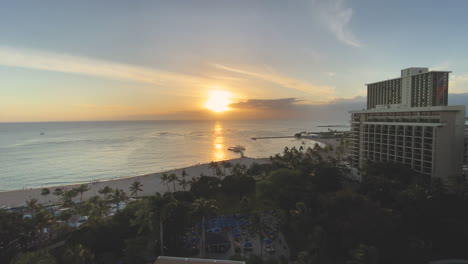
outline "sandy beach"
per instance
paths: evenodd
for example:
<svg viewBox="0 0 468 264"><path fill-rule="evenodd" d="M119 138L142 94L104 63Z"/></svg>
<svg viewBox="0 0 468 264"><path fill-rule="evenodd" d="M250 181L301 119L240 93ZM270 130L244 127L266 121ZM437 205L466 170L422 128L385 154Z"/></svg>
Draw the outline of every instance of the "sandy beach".
<svg viewBox="0 0 468 264"><path fill-rule="evenodd" d="M209 163L177 169L144 175L118 179L105 181L92 182L88 183L89 189L87 192L83 193L83 200L89 199L91 196L99 195L98 190L106 186L108 186L114 189L122 189L130 196L129 186L136 180L139 180L142 184L143 191L138 193L138 195L151 195L157 192L163 193L167 191L167 186L162 184L161 177L162 173L174 173L179 176L181 175L183 170L184 170L188 173L187 180L193 177L199 177L201 173L208 176L212 176L213 170L209 167ZM51 194L46 197L41 195L42 188L31 188L33 189L5 191L0 192L0 207L17 207L25 205L25 201L35 198L41 203L45 204L54 203L58 203L60 198ZM254 162L261 164L267 163L266 159L243 158L239 158L230 160L228 161L233 164L238 163L242 165L250 166ZM64 190L69 190L82 184L75 184L73 185L67 185L49 186L47 187L52 193L55 188L61 188ZM182 186L177 186L177 190L182 190ZM79 196L73 200L75 201L79 201Z"/></svg>

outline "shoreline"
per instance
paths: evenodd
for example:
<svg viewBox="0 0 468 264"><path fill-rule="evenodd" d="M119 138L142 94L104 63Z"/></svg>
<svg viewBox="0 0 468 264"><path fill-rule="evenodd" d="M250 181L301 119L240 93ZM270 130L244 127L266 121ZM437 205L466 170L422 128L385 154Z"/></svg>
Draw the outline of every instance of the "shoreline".
<svg viewBox="0 0 468 264"><path fill-rule="evenodd" d="M150 195L157 192L161 193L168 192L167 187L162 183L160 175L165 174L176 173L179 177L184 169L188 174L187 180L195 177L199 177L201 173L208 176L212 176L213 172L209 167L210 163L203 163L195 165L158 172L148 174L111 179L101 181L99 180L95 181L61 185L56 185L26 189L6 190L0 191L0 208L11 208L25 206L27 200L35 198L42 204L56 204L60 201L60 197L55 196L52 194L55 188L60 188L63 190L68 190L79 186L83 184L87 184L89 188L88 192L83 193L83 202L91 197L99 194L98 190L106 186L114 189L118 188L124 190L130 198L129 186L137 179L143 184L142 190L138 195ZM246 157L226 160L233 164L239 163L248 166L255 162L261 164L268 163L267 158L251 158ZM43 188L48 188L51 193L46 197L42 196L41 192ZM176 190L182 190L182 187L176 183ZM80 201L79 197L75 197L72 201ZM173 185L171 182L170 186L173 190Z"/></svg>

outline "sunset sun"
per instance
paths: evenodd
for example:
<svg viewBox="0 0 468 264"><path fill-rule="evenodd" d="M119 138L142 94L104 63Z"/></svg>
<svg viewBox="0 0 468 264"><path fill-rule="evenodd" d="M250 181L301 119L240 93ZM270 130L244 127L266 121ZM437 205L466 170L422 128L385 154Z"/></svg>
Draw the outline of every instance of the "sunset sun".
<svg viewBox="0 0 468 264"><path fill-rule="evenodd" d="M231 93L227 92L228 91L215 90L211 90L209 93L207 101L205 105L206 108L215 112L223 112L229 110L229 104L231 104Z"/></svg>

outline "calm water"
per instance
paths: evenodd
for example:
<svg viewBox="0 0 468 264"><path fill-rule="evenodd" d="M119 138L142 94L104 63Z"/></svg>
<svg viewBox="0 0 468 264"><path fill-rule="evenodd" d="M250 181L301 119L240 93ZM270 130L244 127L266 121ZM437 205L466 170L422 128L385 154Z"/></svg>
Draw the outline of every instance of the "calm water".
<svg viewBox="0 0 468 264"><path fill-rule="evenodd" d="M251 137L266 136L288 136L301 131L318 131L327 129L316 127L323 124L301 121L128 121L118 121L116 122L62 122L40 123L0 123L0 190L6 190L82 182L140 175L202 163L239 157L240 155L226 150L230 146L238 144L246 146L245 155L251 157L267 157L280 152L287 146L314 145L314 140L276 139L252 140Z"/></svg>

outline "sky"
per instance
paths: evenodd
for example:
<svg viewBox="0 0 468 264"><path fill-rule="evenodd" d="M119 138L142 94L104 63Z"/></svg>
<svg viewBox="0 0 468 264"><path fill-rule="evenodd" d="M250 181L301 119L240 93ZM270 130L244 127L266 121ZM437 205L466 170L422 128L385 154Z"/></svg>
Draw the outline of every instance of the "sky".
<svg viewBox="0 0 468 264"><path fill-rule="evenodd" d="M344 118L349 103L365 101L367 83L398 77L401 69L411 67L427 67L433 70L452 70L449 92L453 94L468 93L468 35L466 31L468 2L461 0L444 2L428 0L420 1L335 0L257 1L194 0L148 1L43 1L7 1L0 9L0 122L155 119L202 119L331 118L330 111L338 111ZM206 103L220 98L209 98L213 91L229 93L226 103L229 110L217 112L209 109Z"/></svg>

